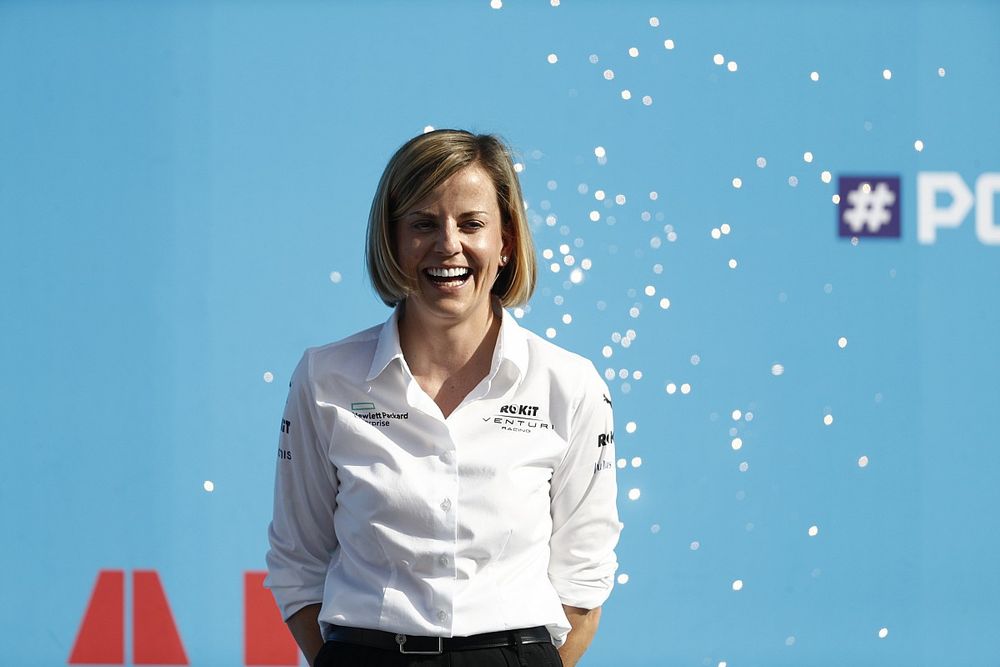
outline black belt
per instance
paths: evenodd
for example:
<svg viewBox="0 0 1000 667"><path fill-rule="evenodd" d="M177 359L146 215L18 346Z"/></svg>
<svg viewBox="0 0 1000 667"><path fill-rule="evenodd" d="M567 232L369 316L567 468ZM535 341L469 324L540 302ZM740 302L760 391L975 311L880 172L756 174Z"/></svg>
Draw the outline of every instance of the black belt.
<svg viewBox="0 0 1000 667"><path fill-rule="evenodd" d="M362 645L387 650L397 650L405 654L440 654L444 652L512 646L519 644L527 644L551 642L551 638L547 629L543 626L514 630L491 632L464 637L434 637L406 635L377 630L362 629L333 625L328 625L324 634L324 640Z"/></svg>

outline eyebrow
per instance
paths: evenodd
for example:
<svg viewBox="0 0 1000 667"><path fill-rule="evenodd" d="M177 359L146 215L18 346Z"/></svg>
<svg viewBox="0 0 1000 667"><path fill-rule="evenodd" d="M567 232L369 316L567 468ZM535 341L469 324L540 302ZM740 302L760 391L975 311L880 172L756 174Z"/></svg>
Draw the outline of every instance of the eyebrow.
<svg viewBox="0 0 1000 667"><path fill-rule="evenodd" d="M404 214L404 217L418 216L436 217L432 212L425 210L416 210ZM479 210L465 211L458 216L461 218L477 215L482 215L489 216L490 212Z"/></svg>

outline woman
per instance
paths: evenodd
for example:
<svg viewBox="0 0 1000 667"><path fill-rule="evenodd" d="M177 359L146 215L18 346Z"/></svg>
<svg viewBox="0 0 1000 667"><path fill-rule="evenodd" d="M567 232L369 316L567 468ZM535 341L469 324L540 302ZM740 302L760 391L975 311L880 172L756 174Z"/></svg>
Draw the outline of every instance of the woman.
<svg viewBox="0 0 1000 667"><path fill-rule="evenodd" d="M508 151L496 137L442 129L412 138L396 152L383 174L370 213L367 238L367 269L376 292L394 311L387 322L330 345L307 350L294 373L282 425L266 581L301 649L313 665L560 665L574 665L592 638L617 565L613 550L618 534L610 393L591 363L520 328L503 307L527 303L535 283L535 257L518 180Z"/></svg>

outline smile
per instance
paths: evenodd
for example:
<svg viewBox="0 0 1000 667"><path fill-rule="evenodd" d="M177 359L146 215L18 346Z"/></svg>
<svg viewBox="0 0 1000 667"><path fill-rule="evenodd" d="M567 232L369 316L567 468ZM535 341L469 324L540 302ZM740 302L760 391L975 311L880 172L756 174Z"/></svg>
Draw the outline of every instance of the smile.
<svg viewBox="0 0 1000 667"><path fill-rule="evenodd" d="M465 283L472 274L471 270L467 267L432 267L424 270L424 274L433 282L442 286L459 286Z"/></svg>

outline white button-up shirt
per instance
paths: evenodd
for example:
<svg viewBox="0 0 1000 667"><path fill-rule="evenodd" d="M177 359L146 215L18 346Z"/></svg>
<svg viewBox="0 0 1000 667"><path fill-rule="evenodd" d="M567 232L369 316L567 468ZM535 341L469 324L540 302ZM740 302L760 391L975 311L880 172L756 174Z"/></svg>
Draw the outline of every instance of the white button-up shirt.
<svg viewBox="0 0 1000 667"><path fill-rule="evenodd" d="M521 328L505 310L489 373L447 418L413 378L400 349L396 311L387 322L335 343L307 350L294 373L281 427L266 582L286 619L306 605L322 602L319 623L446 637L545 625L558 646L571 630L561 604L590 609L601 605L610 593L617 564L614 552L620 529L616 506L613 426L610 393L592 363Z"/></svg>

